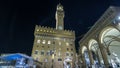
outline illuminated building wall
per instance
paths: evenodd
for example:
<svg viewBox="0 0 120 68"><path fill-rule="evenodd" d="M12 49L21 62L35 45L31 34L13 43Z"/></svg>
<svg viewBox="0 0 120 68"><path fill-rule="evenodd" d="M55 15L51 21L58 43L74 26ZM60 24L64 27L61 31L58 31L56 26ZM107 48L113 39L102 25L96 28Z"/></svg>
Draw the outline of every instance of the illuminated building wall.
<svg viewBox="0 0 120 68"><path fill-rule="evenodd" d="M69 65L73 68L74 66L75 59L76 55L75 44L75 32L73 31L68 30L64 30L64 12L63 7L60 3L58 6L57 4L56 19L56 28L45 27L37 25L36 25L34 33L34 41L32 53L32 57L36 60L40 62L42 62L43 68L52 68L50 67L57 68L62 68L67 64L71 64Z"/></svg>

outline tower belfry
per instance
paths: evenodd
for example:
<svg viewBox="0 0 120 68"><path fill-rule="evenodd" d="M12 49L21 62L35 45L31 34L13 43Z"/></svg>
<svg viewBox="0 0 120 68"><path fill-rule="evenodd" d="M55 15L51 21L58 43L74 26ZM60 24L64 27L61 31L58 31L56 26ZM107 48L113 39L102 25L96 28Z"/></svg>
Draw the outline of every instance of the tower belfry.
<svg viewBox="0 0 120 68"><path fill-rule="evenodd" d="M56 16L56 29L60 30L64 30L64 11L63 7L60 3L57 5Z"/></svg>

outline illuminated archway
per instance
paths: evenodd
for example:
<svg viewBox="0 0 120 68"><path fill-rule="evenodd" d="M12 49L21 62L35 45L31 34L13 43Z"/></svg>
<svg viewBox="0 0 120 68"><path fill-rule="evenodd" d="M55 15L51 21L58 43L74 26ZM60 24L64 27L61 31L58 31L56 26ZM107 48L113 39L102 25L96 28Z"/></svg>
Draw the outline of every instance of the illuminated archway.
<svg viewBox="0 0 120 68"><path fill-rule="evenodd" d="M94 50L95 52L98 47L97 41L93 39L90 40L88 46L89 44L89 50Z"/></svg>
<svg viewBox="0 0 120 68"><path fill-rule="evenodd" d="M107 33L113 29L116 29L114 27L110 26L105 28L100 32L99 38L100 42L101 43L105 42L103 40L104 36L106 36L106 32Z"/></svg>
<svg viewBox="0 0 120 68"><path fill-rule="evenodd" d="M90 40L88 46L89 44L89 50L91 51L93 60L94 62L94 64L101 64L102 60L103 60L102 57L99 47L98 42L94 39L92 39Z"/></svg>
<svg viewBox="0 0 120 68"><path fill-rule="evenodd" d="M86 46L83 46L82 49L82 54L84 57L84 61L86 66L90 66L90 63L88 51Z"/></svg>
<svg viewBox="0 0 120 68"><path fill-rule="evenodd" d="M98 38L100 38L100 42L103 44L106 49L106 51L108 55L109 56L107 56L110 64L112 64L114 62L116 64L119 62L119 66L120 64L119 58L120 60L120 51L119 53L120 45L120 33L116 28L110 27L106 27L108 28L103 29L103 31L101 31L100 36L102 36ZM116 59L118 60L115 60Z"/></svg>
<svg viewBox="0 0 120 68"><path fill-rule="evenodd" d="M82 54L84 54L84 51L88 50L87 49L86 45L85 47L84 45L82 48Z"/></svg>

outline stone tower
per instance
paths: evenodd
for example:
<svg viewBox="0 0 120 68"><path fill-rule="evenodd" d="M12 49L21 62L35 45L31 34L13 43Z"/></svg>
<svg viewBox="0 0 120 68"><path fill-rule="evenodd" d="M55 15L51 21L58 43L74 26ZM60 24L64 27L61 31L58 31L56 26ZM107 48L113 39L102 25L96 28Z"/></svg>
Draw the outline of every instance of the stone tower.
<svg viewBox="0 0 120 68"><path fill-rule="evenodd" d="M75 43L75 32L73 31L68 30L64 30L64 22L63 24L64 15L63 6L60 4L57 5L56 16L56 28L45 27L43 26L36 25L34 33L34 41L32 53L32 56L34 59L35 60L42 63L42 68L64 68L64 66L69 65L67 66L71 66L71 68L75 67L74 66L76 54Z"/></svg>
<svg viewBox="0 0 120 68"><path fill-rule="evenodd" d="M64 30L64 13L63 6L60 4L57 5L56 18L56 29L60 30Z"/></svg>

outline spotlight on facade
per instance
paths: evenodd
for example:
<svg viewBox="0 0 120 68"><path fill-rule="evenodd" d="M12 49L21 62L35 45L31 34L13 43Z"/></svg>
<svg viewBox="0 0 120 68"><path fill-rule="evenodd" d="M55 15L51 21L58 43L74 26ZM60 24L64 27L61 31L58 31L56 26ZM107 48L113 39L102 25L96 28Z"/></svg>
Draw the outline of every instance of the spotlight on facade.
<svg viewBox="0 0 120 68"><path fill-rule="evenodd" d="M118 16L116 22L119 26L120 24L120 16Z"/></svg>
<svg viewBox="0 0 120 68"><path fill-rule="evenodd" d="M113 23L117 25L120 25L120 16L117 16L114 21Z"/></svg>
<svg viewBox="0 0 120 68"><path fill-rule="evenodd" d="M120 20L120 16L118 16L118 20Z"/></svg>

